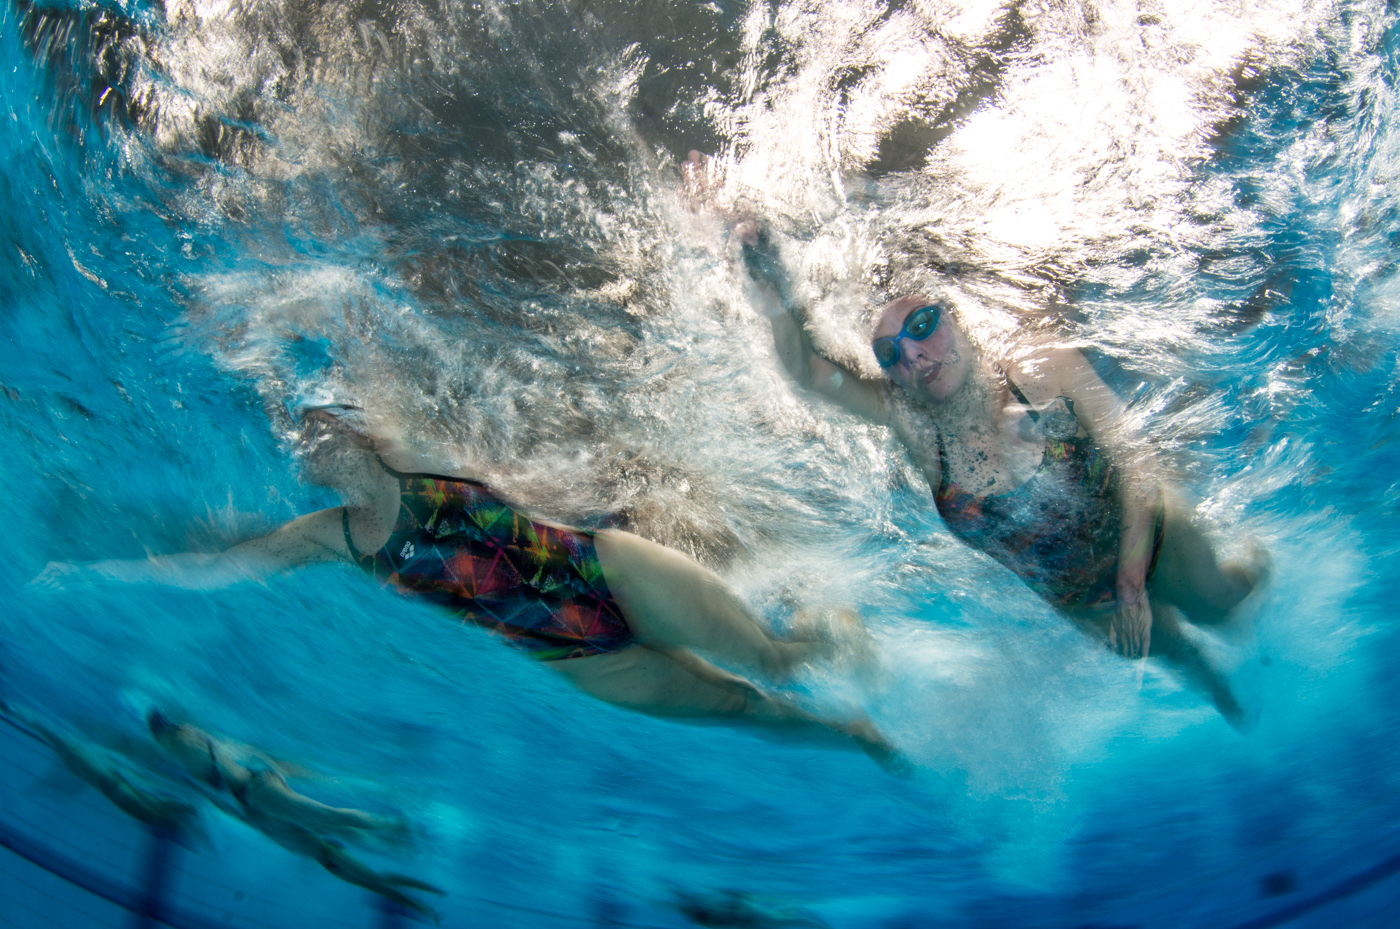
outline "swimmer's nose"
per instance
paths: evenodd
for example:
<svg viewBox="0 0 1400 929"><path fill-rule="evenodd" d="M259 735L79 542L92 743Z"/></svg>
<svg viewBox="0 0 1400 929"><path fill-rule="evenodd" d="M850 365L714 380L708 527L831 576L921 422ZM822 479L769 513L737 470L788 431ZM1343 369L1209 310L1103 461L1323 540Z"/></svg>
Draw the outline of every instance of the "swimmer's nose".
<svg viewBox="0 0 1400 929"><path fill-rule="evenodd" d="M905 368L911 372L916 362L929 357L925 343L906 338L900 342L901 362Z"/></svg>

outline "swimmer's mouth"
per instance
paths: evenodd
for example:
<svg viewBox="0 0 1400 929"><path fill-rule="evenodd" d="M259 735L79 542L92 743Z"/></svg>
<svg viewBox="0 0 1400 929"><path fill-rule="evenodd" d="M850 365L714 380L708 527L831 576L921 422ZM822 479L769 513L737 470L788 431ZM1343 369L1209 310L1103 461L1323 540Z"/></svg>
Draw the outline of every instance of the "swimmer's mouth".
<svg viewBox="0 0 1400 929"><path fill-rule="evenodd" d="M942 363L932 363L925 372L918 375L918 380L920 384L927 385L936 380L941 373Z"/></svg>

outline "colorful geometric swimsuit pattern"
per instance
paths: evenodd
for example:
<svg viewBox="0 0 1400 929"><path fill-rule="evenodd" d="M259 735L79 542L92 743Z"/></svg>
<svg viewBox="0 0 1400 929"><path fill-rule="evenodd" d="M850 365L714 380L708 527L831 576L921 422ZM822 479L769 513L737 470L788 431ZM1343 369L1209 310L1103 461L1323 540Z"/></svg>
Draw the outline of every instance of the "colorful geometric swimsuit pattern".
<svg viewBox="0 0 1400 929"><path fill-rule="evenodd" d="M1037 413L1013 385L1015 392L1047 435L1041 465L1030 479L1008 494L977 496L951 481L941 435L938 440L942 479L935 495L936 506L950 530L965 542L986 553L1014 572L1033 590L1058 607L1107 609L1116 606L1121 510L1118 473L1112 463L1090 437L1081 435L1071 399L1061 397ZM1161 545L1162 519L1159 509L1153 555L1147 574L1150 578Z"/></svg>
<svg viewBox="0 0 1400 929"><path fill-rule="evenodd" d="M457 478L399 472L383 466L401 481L399 517L385 546L371 555L359 554L350 539L347 510L342 512L347 546L357 563L385 586L432 601L463 619L492 630L540 660L559 660L616 652L636 644L606 584L591 534L534 522L519 514L479 484Z"/></svg>

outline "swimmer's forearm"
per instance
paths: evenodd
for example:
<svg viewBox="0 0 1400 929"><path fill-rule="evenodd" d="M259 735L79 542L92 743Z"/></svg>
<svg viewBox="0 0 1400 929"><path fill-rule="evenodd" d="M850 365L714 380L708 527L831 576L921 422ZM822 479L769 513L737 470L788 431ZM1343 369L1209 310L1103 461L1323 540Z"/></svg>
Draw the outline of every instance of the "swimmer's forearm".
<svg viewBox="0 0 1400 929"><path fill-rule="evenodd" d="M1154 512L1140 486L1132 486L1122 489L1122 518L1120 526L1119 565L1117 581L1117 594L1121 603L1136 603L1145 596L1147 574L1151 559L1154 540Z"/></svg>
<svg viewBox="0 0 1400 929"><path fill-rule="evenodd" d="M770 320L775 346L785 369L801 386L812 387L813 359L820 359L800 320L801 308L794 297L791 281L778 250L763 229L753 229L741 234L752 237L741 245L744 263L756 290L757 309Z"/></svg>
<svg viewBox="0 0 1400 929"><path fill-rule="evenodd" d="M50 563L31 583L34 587L62 589L76 583L109 582L133 584L155 584L189 590L217 590L252 580L258 580L299 568L343 558L343 521L346 512L340 507L332 507L297 518L266 535L240 543L221 553L187 553L153 556L145 559L109 560L84 563Z"/></svg>
<svg viewBox="0 0 1400 929"><path fill-rule="evenodd" d="M82 582L103 582L129 584L153 584L187 590L214 590L266 576L272 569L257 564L256 560L227 553L181 553L140 559L96 561L72 566L68 580Z"/></svg>
<svg viewBox="0 0 1400 929"><path fill-rule="evenodd" d="M819 358L811 341L804 329L792 314L784 313L770 318L775 347L785 370L802 387L813 388L813 360Z"/></svg>
<svg viewBox="0 0 1400 929"><path fill-rule="evenodd" d="M351 834L360 832L391 829L393 824L388 820L357 809L332 807L293 790L280 775L264 774L254 780L254 786L249 790L247 802L261 812L296 824L318 834Z"/></svg>

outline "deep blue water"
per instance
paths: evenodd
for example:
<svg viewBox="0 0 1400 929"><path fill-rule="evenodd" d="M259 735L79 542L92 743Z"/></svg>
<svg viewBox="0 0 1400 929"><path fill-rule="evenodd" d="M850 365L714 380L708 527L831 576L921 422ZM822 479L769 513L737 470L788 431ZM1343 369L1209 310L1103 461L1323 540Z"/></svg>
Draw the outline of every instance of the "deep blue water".
<svg viewBox="0 0 1400 929"><path fill-rule="evenodd" d="M7 599L0 616L0 696L169 790L197 797L149 752L141 717L158 706L301 766L307 794L409 820L411 847L357 849L367 862L439 884L443 925L970 927L1390 926L1400 905L1397 659L1392 621L1400 454L1395 180L1399 175L1396 17L1381 4L975 6L520 3L452 6L8 4L0 10L0 406ZM695 553L780 626L794 598L858 608L877 639L881 673L814 672L797 686L819 706L863 705L917 764L911 781L893 780L863 758L645 718L588 700L508 648L330 566L213 595L132 586L40 592L24 586L48 562L218 549L335 499L300 482L287 439L295 404L324 393L372 404L450 460L577 524L618 523ZM1275 561L1246 642L1210 641L1258 722L1240 735L1168 672L1104 656L989 561L954 544L892 440L787 387L714 217L687 212L675 191L681 158L694 145L728 166L727 198L743 198L770 218L800 274L828 350L854 358L878 292L940 287L992 332L1050 317L1123 395L1228 548L1257 537ZM25 926L135 925L150 883L153 840L94 791L61 774L41 742L4 727L0 923ZM387 925L402 918L203 802L204 841L168 850L163 916L173 926Z"/></svg>

